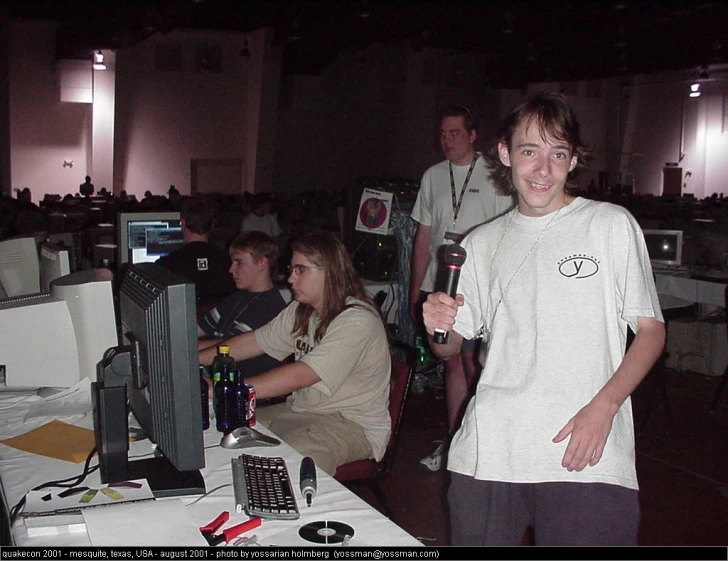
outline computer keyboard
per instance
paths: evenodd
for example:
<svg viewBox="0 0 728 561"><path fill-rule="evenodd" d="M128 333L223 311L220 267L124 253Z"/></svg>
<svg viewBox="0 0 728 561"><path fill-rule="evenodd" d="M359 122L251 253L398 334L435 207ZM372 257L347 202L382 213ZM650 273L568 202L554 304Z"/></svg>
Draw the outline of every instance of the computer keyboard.
<svg viewBox="0 0 728 561"><path fill-rule="evenodd" d="M269 457L243 454L236 458L232 458L232 471L237 513L243 511L250 516L273 519L298 519L300 515L285 461L280 457Z"/></svg>

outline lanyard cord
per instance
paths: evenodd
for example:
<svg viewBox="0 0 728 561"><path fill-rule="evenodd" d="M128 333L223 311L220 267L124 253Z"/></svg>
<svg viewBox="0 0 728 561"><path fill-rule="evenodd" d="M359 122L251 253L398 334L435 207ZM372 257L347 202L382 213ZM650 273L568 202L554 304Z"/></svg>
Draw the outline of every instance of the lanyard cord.
<svg viewBox="0 0 728 561"><path fill-rule="evenodd" d="M457 220L466 189L478 158L479 154L476 152L471 163L463 185L460 191L459 199L456 199L456 190L452 164L449 160L449 169L451 188L451 192L453 212L453 229Z"/></svg>

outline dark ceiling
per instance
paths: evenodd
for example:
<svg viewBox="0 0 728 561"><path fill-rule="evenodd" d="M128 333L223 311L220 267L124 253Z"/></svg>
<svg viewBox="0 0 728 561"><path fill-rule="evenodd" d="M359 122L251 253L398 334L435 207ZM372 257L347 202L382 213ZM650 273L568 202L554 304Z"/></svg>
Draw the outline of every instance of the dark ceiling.
<svg viewBox="0 0 728 561"><path fill-rule="evenodd" d="M724 64L728 38L728 1L656 1L610 2L545 0L541 1L479 2L342 0L325 2L295 1L194 0L62 2L20 1L0 2L7 7L9 17L47 18L59 22L59 50L109 48L124 49L155 33L163 33L182 28L251 31L266 25L274 29L274 43L285 44L284 71L299 74L318 74L337 57L340 50L365 48L368 44L408 40L419 48L439 48L451 53L479 53L486 56L485 71L492 85L519 87L528 82L581 80L680 69L708 67Z"/></svg>

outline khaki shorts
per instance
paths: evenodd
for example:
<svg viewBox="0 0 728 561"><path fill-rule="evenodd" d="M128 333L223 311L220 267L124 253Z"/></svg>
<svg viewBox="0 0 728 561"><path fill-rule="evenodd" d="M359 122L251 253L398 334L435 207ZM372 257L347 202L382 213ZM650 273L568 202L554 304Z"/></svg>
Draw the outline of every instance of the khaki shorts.
<svg viewBox="0 0 728 561"><path fill-rule="evenodd" d="M256 410L256 420L272 431L302 455L312 457L318 468L333 476L338 466L353 461L372 457L372 448L361 426L354 422L343 417L340 413L324 414L309 412L293 412L286 402Z"/></svg>

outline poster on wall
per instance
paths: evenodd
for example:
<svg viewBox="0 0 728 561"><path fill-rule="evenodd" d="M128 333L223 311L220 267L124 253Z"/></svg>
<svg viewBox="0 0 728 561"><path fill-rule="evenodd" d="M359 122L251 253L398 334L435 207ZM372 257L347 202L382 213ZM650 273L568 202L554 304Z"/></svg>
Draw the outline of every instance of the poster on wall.
<svg viewBox="0 0 728 561"><path fill-rule="evenodd" d="M362 194L358 211L355 229L358 231L384 235L388 234L393 194L366 188L365 187Z"/></svg>

